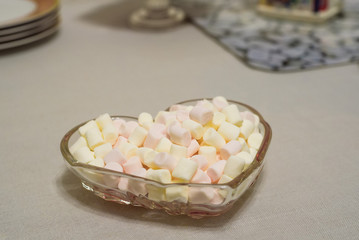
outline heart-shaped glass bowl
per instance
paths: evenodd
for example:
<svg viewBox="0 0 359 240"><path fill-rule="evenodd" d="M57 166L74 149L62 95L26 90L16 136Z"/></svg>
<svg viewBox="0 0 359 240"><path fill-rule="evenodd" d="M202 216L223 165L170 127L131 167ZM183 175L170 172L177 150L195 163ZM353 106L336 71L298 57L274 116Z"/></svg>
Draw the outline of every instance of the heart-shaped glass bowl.
<svg viewBox="0 0 359 240"><path fill-rule="evenodd" d="M68 148L79 138L78 128L87 122L81 123L66 133L62 140L60 145L61 151L67 166L74 174L80 178L83 187L98 196L108 201L113 201L121 204L139 206L151 209L161 209L172 215L187 215L193 218L200 218L206 216L216 216L228 211L244 192L255 183L263 167L264 162L264 158L270 143L272 134L270 126L255 109L245 104L230 100L228 102L237 106L240 111L249 111L257 115L260 120L259 127L259 131L263 136L263 140L259 149L252 163L238 176L228 183L222 184L176 183L165 184L148 179L110 170L103 168L77 162L71 154ZM213 194L214 200L206 203L193 201L181 202L174 201L170 202L150 197L148 193L137 189L154 189L158 192L164 192L179 187L185 188L187 191L198 192L204 191L204 194ZM131 182L132 189L120 189L116 186L109 186L104 179L115 179L119 181L126 181ZM194 99L181 102L176 104L191 105L195 105L196 102L204 99ZM134 117L124 116L112 116L113 119L120 118L127 120L138 120Z"/></svg>

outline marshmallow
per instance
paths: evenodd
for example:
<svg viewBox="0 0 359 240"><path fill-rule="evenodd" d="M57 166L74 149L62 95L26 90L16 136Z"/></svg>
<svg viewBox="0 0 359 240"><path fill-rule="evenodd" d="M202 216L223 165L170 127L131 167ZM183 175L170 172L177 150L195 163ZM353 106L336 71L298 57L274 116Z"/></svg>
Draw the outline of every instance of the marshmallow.
<svg viewBox="0 0 359 240"><path fill-rule="evenodd" d="M153 201L159 202L164 201L166 201L166 195L165 188L163 188L155 186L148 184L147 183L146 188L148 192L148 198Z"/></svg>
<svg viewBox="0 0 359 240"><path fill-rule="evenodd" d="M91 165L98 167L104 167L105 165L104 160L101 158L95 158L95 159L89 162L88 164Z"/></svg>
<svg viewBox="0 0 359 240"><path fill-rule="evenodd" d="M144 147L155 149L160 140L166 135L166 126L162 124L154 123L150 128L148 132L148 134L144 142Z"/></svg>
<svg viewBox="0 0 359 240"><path fill-rule="evenodd" d="M243 152L243 151L239 153L235 156L239 157L244 160L245 164L245 167L243 168L246 168L252 163L253 159L253 158L251 154L247 152Z"/></svg>
<svg viewBox="0 0 359 240"><path fill-rule="evenodd" d="M191 160L186 158L182 158L177 164L172 173L172 176L189 182L196 172L197 171L198 165L197 163Z"/></svg>
<svg viewBox="0 0 359 240"><path fill-rule="evenodd" d="M107 142L113 144L115 143L118 137L118 131L116 127L111 123L109 124L104 126L102 130L102 132L105 142Z"/></svg>
<svg viewBox="0 0 359 240"><path fill-rule="evenodd" d="M153 123L153 119L152 115L146 112L141 113L138 117L138 119L139 125L143 127L148 130L152 125Z"/></svg>
<svg viewBox="0 0 359 240"><path fill-rule="evenodd" d="M186 110L187 108L188 107L183 105L177 104L173 105L172 105L169 110L171 112L175 112L179 110Z"/></svg>
<svg viewBox="0 0 359 240"><path fill-rule="evenodd" d="M136 121L128 121L127 123L126 121L126 126L125 130L123 134L124 137L129 138L129 137L132 133L139 125Z"/></svg>
<svg viewBox="0 0 359 240"><path fill-rule="evenodd" d="M106 143L104 144L99 146L95 148L94 149L94 154L96 158L104 158L108 153L112 151L112 145L110 143Z"/></svg>
<svg viewBox="0 0 359 240"><path fill-rule="evenodd" d="M252 122L254 125L255 121L255 115L252 113L248 111L245 111L240 113L242 117L243 120L248 120Z"/></svg>
<svg viewBox="0 0 359 240"><path fill-rule="evenodd" d="M187 149L186 147L175 144L172 144L170 150L170 154L176 158L178 162L181 159L186 157L187 153Z"/></svg>
<svg viewBox="0 0 359 240"><path fill-rule="evenodd" d="M209 101L205 99L202 100L197 102L198 103L194 106L199 106L204 107L208 109L213 112L218 110L217 109L210 101Z"/></svg>
<svg viewBox="0 0 359 240"><path fill-rule="evenodd" d="M216 148L211 146L201 146L199 149L199 153L197 153L201 156L204 156L208 162L206 163L211 165L215 163L217 161L216 156Z"/></svg>
<svg viewBox="0 0 359 240"><path fill-rule="evenodd" d="M165 152L169 153L171 148L172 142L167 138L166 137L162 137L158 143L155 149L158 152Z"/></svg>
<svg viewBox="0 0 359 240"><path fill-rule="evenodd" d="M156 155L154 158L154 166L155 164L158 168L167 169L172 172L175 167L177 163L177 162L176 158L175 158L166 152L162 152L157 154Z"/></svg>
<svg viewBox="0 0 359 240"><path fill-rule="evenodd" d="M212 120L213 116L213 111L212 111L205 107L201 106L196 106L190 111L189 115L191 119L195 121L201 123L199 124L204 125L207 123Z"/></svg>
<svg viewBox="0 0 359 240"><path fill-rule="evenodd" d="M94 120L92 120L88 122L79 128L78 130L81 136L85 136L86 133L89 129L94 128L98 128L98 126Z"/></svg>
<svg viewBox="0 0 359 240"><path fill-rule="evenodd" d="M247 120L244 120L242 123L242 125L240 131L240 135L245 139L247 139L251 133L252 133L254 129L254 125L251 121Z"/></svg>
<svg viewBox="0 0 359 240"><path fill-rule="evenodd" d="M78 138L75 142L69 149L70 153L73 155L76 150L82 147L87 147L87 142L85 138L81 136L81 137Z"/></svg>
<svg viewBox="0 0 359 240"><path fill-rule="evenodd" d="M199 169L198 168L194 176L192 177L191 182L192 183L211 183L211 179L210 178L203 170Z"/></svg>
<svg viewBox="0 0 359 240"><path fill-rule="evenodd" d="M85 134L89 148L92 150L96 147L104 143L104 141L102 135L102 134L98 128L90 128L92 129L88 129Z"/></svg>
<svg viewBox="0 0 359 240"><path fill-rule="evenodd" d="M245 152L249 152L249 148L247 144L246 140L240 137L237 139L241 144L242 146L241 150L243 153L243 151Z"/></svg>
<svg viewBox="0 0 359 240"><path fill-rule="evenodd" d="M190 132L186 129L181 127L182 126L175 124L173 124L168 127L168 133L171 141L176 144L183 146L188 147L191 141L191 136Z"/></svg>
<svg viewBox="0 0 359 240"><path fill-rule="evenodd" d="M234 140L238 138L241 131L241 128L238 127L232 124L225 121L220 125L220 126L218 129L218 133L222 135L226 141L229 141Z"/></svg>
<svg viewBox="0 0 359 240"><path fill-rule="evenodd" d="M104 182L107 186L114 187L118 187L118 186L120 179L120 178L111 174L104 174L103 178ZM119 163L115 162L108 162L110 163L106 164L105 168L111 170L119 172L123 172L123 168L122 167Z"/></svg>
<svg viewBox="0 0 359 240"><path fill-rule="evenodd" d="M112 120L109 114L107 113L101 115L96 118L96 122L100 129L101 130L107 125L112 124Z"/></svg>
<svg viewBox="0 0 359 240"><path fill-rule="evenodd" d="M207 169L208 165L208 161L204 155L195 155L191 157L192 158L190 159L198 164L198 168L204 171Z"/></svg>
<svg viewBox="0 0 359 240"><path fill-rule="evenodd" d="M136 155L136 152L138 148L134 145L130 143L126 142L122 142L118 147L119 151L125 155L126 159L128 159L133 156Z"/></svg>
<svg viewBox="0 0 359 240"><path fill-rule="evenodd" d="M211 165L206 171L208 175L211 179L212 183L214 183L218 181L222 175L223 173L223 171L227 161L225 160L221 160Z"/></svg>
<svg viewBox="0 0 359 240"><path fill-rule="evenodd" d="M81 163L87 163L95 159L92 153L88 147L86 146L85 146L76 150L73 155L76 160Z"/></svg>
<svg viewBox="0 0 359 240"><path fill-rule="evenodd" d="M233 124L239 126L241 125L243 120L238 109L236 105L232 104L227 106L222 109L222 113L225 114L226 118L226 119L228 122Z"/></svg>
<svg viewBox="0 0 359 240"><path fill-rule="evenodd" d="M195 139L192 139L190 144L187 149L187 153L186 157L191 157L196 153L197 153L200 147L198 143Z"/></svg>
<svg viewBox="0 0 359 240"><path fill-rule="evenodd" d="M214 196L210 203L215 205L219 205L219 204L223 203L224 199L226 198L227 194L225 196L222 196L220 193L221 189L220 191L216 191L214 192ZM223 191L225 191L224 189ZM225 192L227 193L227 191Z"/></svg>
<svg viewBox="0 0 359 240"><path fill-rule="evenodd" d="M162 169L154 170L150 168L147 172L146 174L146 178L162 183L171 183L171 173L166 169Z"/></svg>
<svg viewBox="0 0 359 240"><path fill-rule="evenodd" d="M128 141L127 138L123 137L124 136L119 136L116 141L114 145L113 144L113 148L118 148L118 146L124 142L127 142Z"/></svg>
<svg viewBox="0 0 359 240"><path fill-rule="evenodd" d="M117 130L118 133L120 133L120 130L122 126L125 126L126 122L125 120L121 119L117 118L119 119L114 119L113 122L113 124Z"/></svg>
<svg viewBox="0 0 359 240"><path fill-rule="evenodd" d="M192 137L198 140L199 139L201 139L204 133L204 130L202 125L197 122L196 122L192 120L188 119L189 120L184 120L182 123L182 127L186 129L191 132Z"/></svg>
<svg viewBox="0 0 359 240"><path fill-rule="evenodd" d="M120 164L124 164L126 161L126 160L125 156L121 153L119 149L114 149L112 150L104 156L104 160L106 164L110 163L111 162L116 162Z"/></svg>
<svg viewBox="0 0 359 240"><path fill-rule="evenodd" d="M252 162L254 160L256 156L258 151L256 149L252 148L250 148L249 150L250 156L251 154Z"/></svg>
<svg viewBox="0 0 359 240"><path fill-rule="evenodd" d="M224 145L226 144L226 142L224 138L214 129L213 128L209 128L204 134L203 136L203 140L205 143L214 147L218 150Z"/></svg>
<svg viewBox="0 0 359 240"><path fill-rule="evenodd" d="M253 148L257 150L258 152L258 150L261 145L263 138L263 136L259 133L254 133L249 136L247 142L248 140L248 146L251 148Z"/></svg>
<svg viewBox="0 0 359 240"><path fill-rule="evenodd" d="M219 178L218 184L222 184L227 183L233 180L234 179L230 177L224 174L223 174L220 179Z"/></svg>
<svg viewBox="0 0 359 240"><path fill-rule="evenodd" d="M208 203L214 198L215 190L211 187L205 187L201 188L197 187L191 187L189 190L189 201L193 204L203 204Z"/></svg>
<svg viewBox="0 0 359 240"><path fill-rule="evenodd" d="M223 171L223 174L233 178L237 177L242 171L245 165L245 160L238 156L238 155L236 156L231 156L227 161Z"/></svg>
<svg viewBox="0 0 359 240"><path fill-rule="evenodd" d="M227 160L231 155L235 155L235 154L239 153L242 147L242 144L238 141L233 140L229 142L220 149L220 155L222 159Z"/></svg>
<svg viewBox="0 0 359 240"><path fill-rule="evenodd" d="M145 147L141 147L137 149L136 154L136 155L140 157L141 162L144 163L144 158L145 154L151 151L154 151L150 148Z"/></svg>
<svg viewBox="0 0 359 240"><path fill-rule="evenodd" d="M176 111L176 117L178 121L182 122L189 119L189 111L185 110L180 110Z"/></svg>
<svg viewBox="0 0 359 240"><path fill-rule="evenodd" d="M145 185L146 185L145 183L139 180L135 179L128 179L128 190L132 193L138 196L139 195L141 195L145 196L147 192ZM147 171L145 168L141 168L131 173L132 175L145 178Z"/></svg>
<svg viewBox="0 0 359 240"><path fill-rule="evenodd" d="M128 184L130 179L124 177L120 177L122 178L119 178L119 182L117 186L118 188L119 189L126 192L128 189Z"/></svg>
<svg viewBox="0 0 359 240"><path fill-rule="evenodd" d="M142 145L144 145L143 144L148 133L146 129L140 126L136 127L129 137L128 140L128 141L138 147Z"/></svg>
<svg viewBox="0 0 359 240"><path fill-rule="evenodd" d="M226 98L225 98L221 96L216 96L218 97L213 98L212 103L213 101L213 105L219 110L217 111L221 111L224 107L228 106L228 102L227 102Z"/></svg>
<svg viewBox="0 0 359 240"><path fill-rule="evenodd" d="M149 151L144 154L143 160L143 164L150 168L157 168L157 167L154 163L155 155L156 157L157 152L153 150Z"/></svg>
<svg viewBox="0 0 359 240"><path fill-rule="evenodd" d="M155 118L155 123L161 123L159 124L169 125L171 122L176 121L176 114L175 112L161 111L160 111Z"/></svg>
<svg viewBox="0 0 359 240"><path fill-rule="evenodd" d="M221 112L214 112L214 115L212 120L211 123L214 126L211 126L215 129L218 129L221 124L226 120L226 116Z"/></svg>
<svg viewBox="0 0 359 240"><path fill-rule="evenodd" d="M254 114L254 117L255 121L254 122L255 128L258 128L259 126L260 120L258 116Z"/></svg>
<svg viewBox="0 0 359 240"><path fill-rule="evenodd" d="M169 202L175 201L185 203L187 203L188 199L188 186L176 186L174 187L167 187L165 191L166 191L166 200Z"/></svg>
<svg viewBox="0 0 359 240"><path fill-rule="evenodd" d="M139 169L143 168L140 158L138 156L134 156L129 159L128 160L127 162L123 164L123 169L125 173L127 173L131 174Z"/></svg>

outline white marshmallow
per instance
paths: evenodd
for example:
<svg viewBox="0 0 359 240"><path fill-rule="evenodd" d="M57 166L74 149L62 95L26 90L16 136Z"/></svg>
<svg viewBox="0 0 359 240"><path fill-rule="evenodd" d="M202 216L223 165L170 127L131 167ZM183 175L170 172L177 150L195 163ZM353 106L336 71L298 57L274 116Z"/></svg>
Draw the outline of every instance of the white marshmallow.
<svg viewBox="0 0 359 240"><path fill-rule="evenodd" d="M177 164L172 173L172 176L176 178L181 179L185 181L189 182L196 172L198 167L198 164L195 162L191 160L186 158L182 158Z"/></svg>
<svg viewBox="0 0 359 240"><path fill-rule="evenodd" d="M167 187L166 190L166 200L169 202L175 201L185 203L187 203L188 199L188 186L177 186L173 187Z"/></svg>
<svg viewBox="0 0 359 240"><path fill-rule="evenodd" d="M242 171L245 165L245 160L240 157L236 156L231 156L227 161L224 169L223 174L233 178L237 177Z"/></svg>
<svg viewBox="0 0 359 240"><path fill-rule="evenodd" d="M81 137L78 138L75 142L69 149L70 153L73 155L76 150L82 147L83 147L87 146L87 142L85 138L81 136Z"/></svg>
<svg viewBox="0 0 359 240"><path fill-rule="evenodd" d="M177 160L173 156L168 153L164 152L163 152L156 154L154 160L154 166L155 164L158 168L167 169L172 172L175 167L177 163Z"/></svg>
<svg viewBox="0 0 359 240"><path fill-rule="evenodd" d="M256 149L252 148L249 149L252 160L253 161L254 160L256 156L258 151Z"/></svg>
<svg viewBox="0 0 359 240"><path fill-rule="evenodd" d="M260 119L259 118L255 113L254 116L255 121L254 122L255 128L258 128L259 127Z"/></svg>
<svg viewBox="0 0 359 240"><path fill-rule="evenodd" d="M89 162L88 164L91 165L98 167L104 167L105 165L104 160L101 158L95 158L95 159Z"/></svg>
<svg viewBox="0 0 359 240"><path fill-rule="evenodd" d="M241 150L243 153L243 151L245 152L249 152L249 148L247 144L246 140L240 137L237 139L241 144L242 146Z"/></svg>
<svg viewBox="0 0 359 240"><path fill-rule="evenodd" d="M213 101L213 105L219 110L217 111L221 111L224 107L228 106L228 102L227 102L226 98L225 98L221 96L216 96L218 97L213 98L212 103Z"/></svg>
<svg viewBox="0 0 359 240"><path fill-rule="evenodd" d="M152 115L146 112L141 112L143 113L139 114L138 119L139 125L140 125L146 129L149 129L150 125L151 127L153 123L153 119Z"/></svg>
<svg viewBox="0 0 359 240"><path fill-rule="evenodd" d="M261 145L263 138L263 136L259 133L254 133L249 136L247 142L248 140L248 146L251 148L253 148L257 150L258 152L258 150Z"/></svg>
<svg viewBox="0 0 359 240"><path fill-rule="evenodd" d="M85 134L89 148L92 150L96 147L104 143L104 141L102 135L102 134L98 128L90 128L92 129L88 129Z"/></svg>
<svg viewBox="0 0 359 240"><path fill-rule="evenodd" d="M120 151L117 147L116 149L111 150L110 152L105 155L103 159L107 165L109 162L116 162L120 164L124 164L126 162L126 158L125 157Z"/></svg>
<svg viewBox="0 0 359 240"><path fill-rule="evenodd" d="M176 117L178 121L183 122L184 120L188 120L189 118L189 111L185 110L180 110L176 111Z"/></svg>
<svg viewBox="0 0 359 240"><path fill-rule="evenodd" d="M162 137L158 143L155 149L158 152L165 152L169 153L171 148L172 142L167 138L166 137Z"/></svg>
<svg viewBox="0 0 359 240"><path fill-rule="evenodd" d="M252 122L254 125L255 121L255 117L254 114L248 111L244 111L242 112L241 113L242 119L244 120L248 120Z"/></svg>
<svg viewBox="0 0 359 240"><path fill-rule="evenodd" d="M204 134L204 130L202 125L201 124L190 119L186 120L185 119L182 123L182 127L190 131L191 134L193 138L197 139L197 140L202 138L203 134Z"/></svg>
<svg viewBox="0 0 359 240"><path fill-rule="evenodd" d="M151 151L153 151L153 149L145 147L141 147L137 149L136 154L136 155L140 157L141 162L144 163L144 158L145 154Z"/></svg>
<svg viewBox="0 0 359 240"><path fill-rule="evenodd" d="M205 143L214 147L218 150L224 145L226 144L226 142L224 138L214 129L213 128L209 128L204 134L203 136L203 140Z"/></svg>
<svg viewBox="0 0 359 240"><path fill-rule="evenodd" d="M234 179L230 177L224 174L223 174L218 182L218 184L222 184L227 183L233 180Z"/></svg>
<svg viewBox="0 0 359 240"><path fill-rule="evenodd" d="M168 133L171 141L175 144L177 144L183 146L188 147L191 141L191 136L190 132L186 129L181 127L182 126L175 124L173 124L168 127Z"/></svg>
<svg viewBox="0 0 359 240"><path fill-rule="evenodd" d="M244 120L242 123L241 129L240 132L241 136L245 139L247 139L252 132L253 132L254 128L254 124L249 120Z"/></svg>
<svg viewBox="0 0 359 240"><path fill-rule="evenodd" d="M136 127L129 137L128 140L128 141L138 147L142 145L143 144L148 133L146 129L140 126L139 126L137 127Z"/></svg>
<svg viewBox="0 0 359 240"><path fill-rule="evenodd" d="M146 178L162 183L171 183L171 173L166 169L162 169L154 170L150 168L147 172L146 174Z"/></svg>
<svg viewBox="0 0 359 240"><path fill-rule="evenodd" d="M204 125L207 123L212 120L213 116L213 111L205 107L201 106L196 106L190 111L189 115L191 119L195 121L201 123L199 124Z"/></svg>
<svg viewBox="0 0 359 240"><path fill-rule="evenodd" d="M110 144L115 144L116 141L118 137L118 131L114 124L110 123L110 124L105 125L102 130L102 132L105 142L112 143Z"/></svg>
<svg viewBox="0 0 359 240"><path fill-rule="evenodd" d="M246 152L243 152L243 151L239 153L235 156L239 157L244 160L245 164L245 168L246 168L252 163L253 159L252 155L250 153Z"/></svg>
<svg viewBox="0 0 359 240"><path fill-rule="evenodd" d="M112 120L109 114L107 113L101 115L96 118L96 122L98 125L101 131L106 125L112 124Z"/></svg>
<svg viewBox="0 0 359 240"><path fill-rule="evenodd" d="M104 144L103 144L95 148L94 149L94 153L96 158L104 158L108 153L112 151L112 145L110 143L106 143Z"/></svg>
<svg viewBox="0 0 359 240"><path fill-rule="evenodd" d="M236 105L232 104L227 106L222 109L222 113L225 114L226 118L226 119L228 122L233 124L239 126L241 125L243 120L238 109Z"/></svg>
<svg viewBox="0 0 359 240"><path fill-rule="evenodd" d="M158 153L156 151L152 150L150 151L149 151L144 154L143 163L145 165L150 168L157 168L157 167L154 162L155 157Z"/></svg>
<svg viewBox="0 0 359 240"><path fill-rule="evenodd" d="M193 138L190 144L187 149L187 153L186 157L191 157L196 153L197 153L200 147L198 142L194 139Z"/></svg>
<svg viewBox="0 0 359 240"><path fill-rule="evenodd" d="M213 183L218 181L222 175L223 173L223 171L227 161L225 160L220 160L213 164L208 168L206 172L209 177L211 178L212 182Z"/></svg>
<svg viewBox="0 0 359 240"><path fill-rule="evenodd" d="M217 108L209 101L205 99L202 100L197 102L198 103L194 106L201 106L206 108L214 112L215 111L217 111Z"/></svg>
<svg viewBox="0 0 359 240"><path fill-rule="evenodd" d="M176 121L176 114L175 112L161 111L156 115L155 119L155 123L160 123L166 125L166 126L170 124L171 122Z"/></svg>
<svg viewBox="0 0 359 240"><path fill-rule="evenodd" d="M81 163L87 163L94 160L95 159L93 154L87 146L85 146L76 150L73 155L76 160Z"/></svg>
<svg viewBox="0 0 359 240"><path fill-rule="evenodd" d="M221 124L226 120L226 116L221 112L214 112L214 114L213 118L211 122L214 128L217 129L218 129Z"/></svg>
<svg viewBox="0 0 359 240"><path fill-rule="evenodd" d="M126 142L122 142L118 147L119 151L125 155L126 159L130 159L129 158L136 155L136 152L138 148L134 145L130 143Z"/></svg>
<svg viewBox="0 0 359 240"><path fill-rule="evenodd" d="M198 168L204 171L206 170L209 164L208 165L208 161L205 156L201 155L195 155L191 157L192 158L190 159L198 164Z"/></svg>
<svg viewBox="0 0 359 240"><path fill-rule="evenodd" d="M226 141L229 141L234 140L238 138L241 131L241 128L238 127L228 122L224 121L220 126L218 129L218 133L219 133L223 136Z"/></svg>
<svg viewBox="0 0 359 240"><path fill-rule="evenodd" d="M170 150L170 154L176 158L178 162L181 159L186 157L187 153L187 149L186 147L175 144L172 144Z"/></svg>
<svg viewBox="0 0 359 240"><path fill-rule="evenodd" d="M235 155L235 154L239 153L242 147L242 144L238 141L233 140L229 142L220 149L220 155L222 159L227 160L231 155Z"/></svg>
<svg viewBox="0 0 359 240"><path fill-rule="evenodd" d="M164 201L166 201L166 195L165 188L163 188L155 186L148 184L146 184L146 188L148 193L148 198L153 201L159 202Z"/></svg>
<svg viewBox="0 0 359 240"><path fill-rule="evenodd" d="M123 126L126 124L126 121L122 119L118 118L119 119L114 119L113 122L113 124L117 130L117 133L120 134L120 130L122 127Z"/></svg>
<svg viewBox="0 0 359 240"><path fill-rule="evenodd" d="M191 202L193 204L203 204L208 203L214 198L215 190L211 187L200 187L202 188L195 187L191 187L189 190L189 202Z"/></svg>
<svg viewBox="0 0 359 240"><path fill-rule="evenodd" d="M207 166L208 164L210 165L214 164L217 161L216 156L216 148L211 146L203 146L199 148L199 155L205 157L207 161Z"/></svg>
<svg viewBox="0 0 359 240"><path fill-rule="evenodd" d="M88 122L79 128L78 130L81 136L85 136L85 135L87 131L88 130L92 128L98 128L98 126L94 120L92 120Z"/></svg>

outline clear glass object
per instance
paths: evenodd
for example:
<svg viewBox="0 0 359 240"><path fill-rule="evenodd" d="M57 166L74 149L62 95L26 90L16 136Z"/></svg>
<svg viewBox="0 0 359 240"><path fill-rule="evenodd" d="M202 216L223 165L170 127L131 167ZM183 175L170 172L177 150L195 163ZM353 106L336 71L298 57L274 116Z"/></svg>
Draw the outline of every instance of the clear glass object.
<svg viewBox="0 0 359 240"><path fill-rule="evenodd" d="M265 155L270 144L272 133L270 126L255 109L245 104L229 100L229 103L237 105L240 111L250 111L258 116L260 120L259 129L260 133L264 136L260 147L253 161L248 168L230 182L223 184L206 184L184 183L175 183L165 184L144 178L114 171L77 162L69 152L69 147L79 138L78 128L87 122L85 122L76 126L66 133L61 142L60 147L64 159L67 166L74 174L80 178L83 187L105 200L116 202L120 204L130 205L144 207L150 209L158 209L166 211L169 215L187 215L193 218L201 218L205 216L217 216L229 210L233 205L248 188L254 184L260 173L263 167ZM166 191L175 191L180 188L185 189L192 197L187 200L180 200L170 201L164 198ZM210 202L202 202L196 198L197 195L205 194L213 198ZM198 101L204 99L195 99L181 102L176 104L193 105ZM136 118L127 116L112 116L113 119L120 118L127 120L136 120ZM128 187L122 188L121 186L128 183Z"/></svg>
<svg viewBox="0 0 359 240"><path fill-rule="evenodd" d="M133 13L130 18L130 24L135 27L147 28L152 29L159 29L168 28L174 26L178 24L184 20L185 15L183 10L176 7L170 5L170 0L146 0L144 6Z"/></svg>

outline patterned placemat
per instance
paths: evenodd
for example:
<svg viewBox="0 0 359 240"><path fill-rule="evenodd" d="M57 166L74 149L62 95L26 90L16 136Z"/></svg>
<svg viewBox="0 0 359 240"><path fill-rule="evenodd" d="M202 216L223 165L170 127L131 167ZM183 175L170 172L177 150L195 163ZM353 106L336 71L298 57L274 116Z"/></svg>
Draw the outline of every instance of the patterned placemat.
<svg viewBox="0 0 359 240"><path fill-rule="evenodd" d="M255 3L252 1L241 1L237 0L217 1L209 3L205 1L198 0L180 4L188 13L193 22L209 35L215 39L228 50L249 66L257 69L269 71L280 71L285 72L333 66L340 64L345 64L359 61L359 1L351 1L350 9L351 10L323 24L312 24L279 20L262 16L255 11Z"/></svg>

